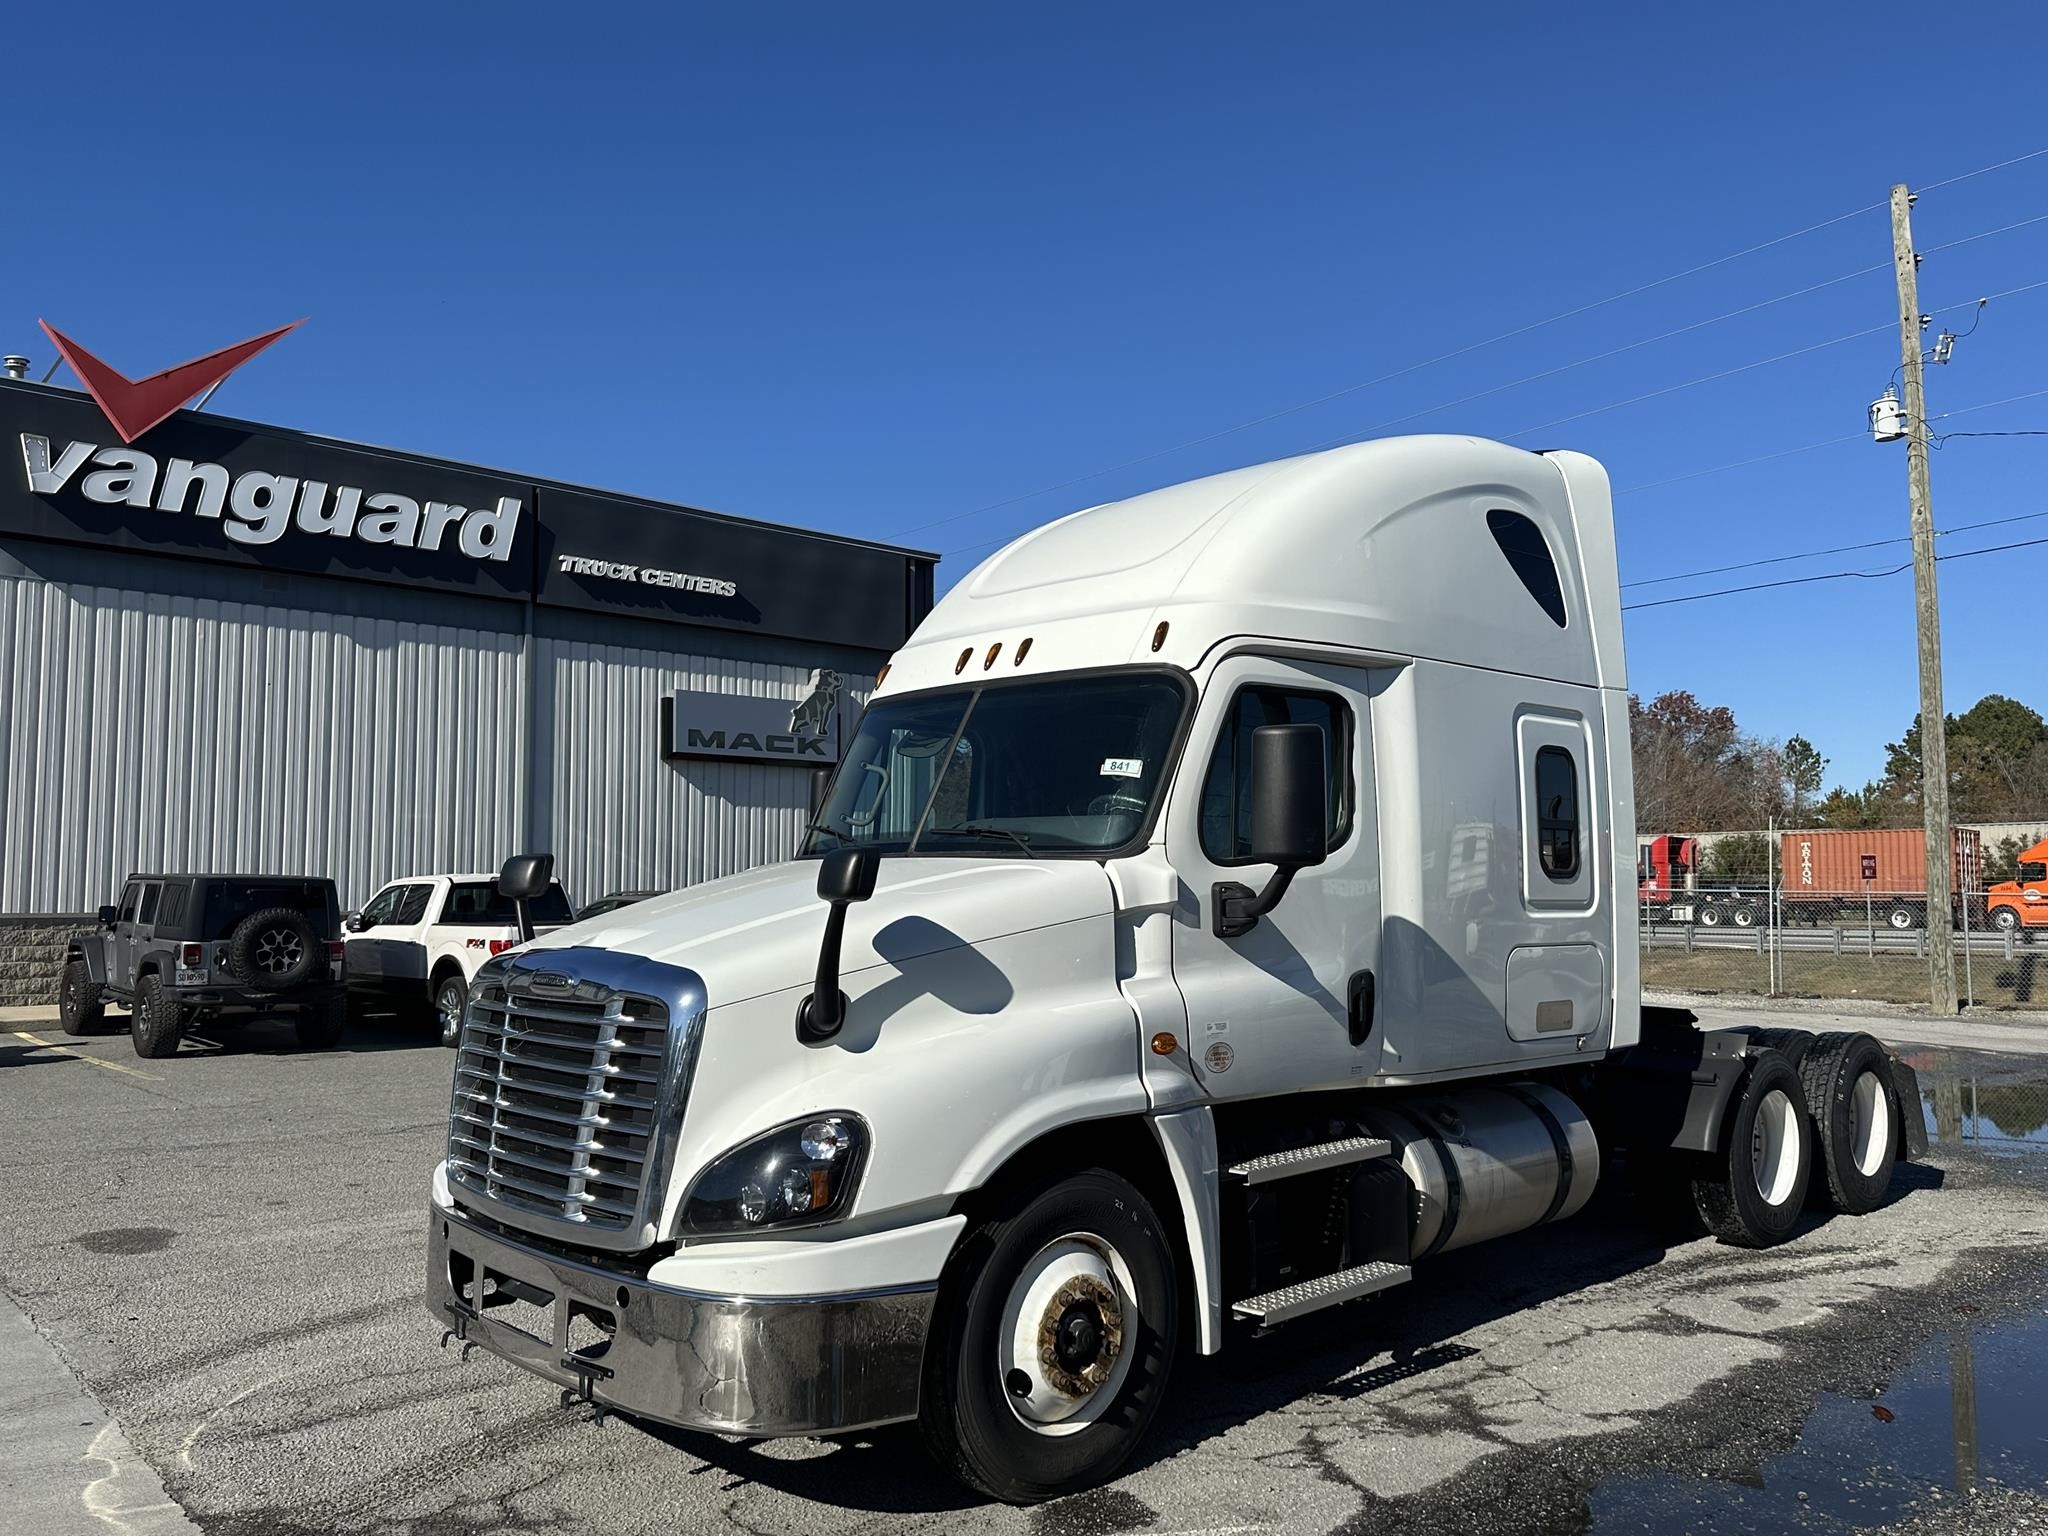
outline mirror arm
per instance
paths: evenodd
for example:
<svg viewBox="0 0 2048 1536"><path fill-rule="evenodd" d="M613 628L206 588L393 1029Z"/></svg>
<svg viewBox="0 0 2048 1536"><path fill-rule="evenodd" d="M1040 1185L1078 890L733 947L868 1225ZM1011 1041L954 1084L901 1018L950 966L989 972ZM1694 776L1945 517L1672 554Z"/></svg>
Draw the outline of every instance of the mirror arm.
<svg viewBox="0 0 2048 1536"><path fill-rule="evenodd" d="M840 958L847 902L835 902L830 905L819 952L814 991L799 1004L796 1023L799 1039L808 1042L822 1042L837 1034L844 1022L848 1009L848 1000L839 985Z"/></svg>
<svg viewBox="0 0 2048 1536"><path fill-rule="evenodd" d="M527 900L524 896L514 896L513 901L516 923L522 943L531 942L536 935L530 917Z"/></svg>
<svg viewBox="0 0 2048 1536"><path fill-rule="evenodd" d="M1279 865L1262 890L1255 892L1248 886L1237 882L1216 882L1212 888L1212 926L1218 938L1236 938L1251 931L1261 917L1276 907L1287 891L1297 871L1298 865Z"/></svg>

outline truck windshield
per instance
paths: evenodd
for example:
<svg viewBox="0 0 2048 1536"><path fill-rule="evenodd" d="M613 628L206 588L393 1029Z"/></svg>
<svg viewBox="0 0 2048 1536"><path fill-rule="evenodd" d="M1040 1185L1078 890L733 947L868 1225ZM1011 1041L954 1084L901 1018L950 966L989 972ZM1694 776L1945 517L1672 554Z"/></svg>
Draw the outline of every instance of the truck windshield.
<svg viewBox="0 0 2048 1536"><path fill-rule="evenodd" d="M1171 673L1134 672L1108 676L985 685L885 700L868 707L801 851L816 855L840 846L863 846L879 851L1029 857L1044 853L1103 852L1127 845L1144 829L1165 777L1187 701L1186 687Z"/></svg>

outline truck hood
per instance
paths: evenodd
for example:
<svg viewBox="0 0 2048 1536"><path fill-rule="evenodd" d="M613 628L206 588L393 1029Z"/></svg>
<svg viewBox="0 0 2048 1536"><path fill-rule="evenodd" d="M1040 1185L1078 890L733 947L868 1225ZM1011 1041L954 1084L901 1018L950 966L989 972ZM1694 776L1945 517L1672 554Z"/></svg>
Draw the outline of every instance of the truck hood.
<svg viewBox="0 0 2048 1536"><path fill-rule="evenodd" d="M799 860L768 866L652 899L556 930L535 943L538 949L586 946L628 952L693 970L703 979L712 1008L724 1007L812 981L828 908L816 895L817 860ZM1115 900L1104 867L1086 859L948 858L883 858L872 899L848 907L842 946L842 977L1038 928L1111 913Z"/></svg>

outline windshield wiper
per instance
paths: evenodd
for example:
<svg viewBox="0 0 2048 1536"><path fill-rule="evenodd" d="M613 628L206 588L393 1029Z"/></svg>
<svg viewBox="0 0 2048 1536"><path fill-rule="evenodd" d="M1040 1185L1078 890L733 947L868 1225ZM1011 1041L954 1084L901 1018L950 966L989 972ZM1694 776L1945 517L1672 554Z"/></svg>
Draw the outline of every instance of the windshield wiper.
<svg viewBox="0 0 2048 1536"><path fill-rule="evenodd" d="M982 823L969 822L947 827L928 828L925 836L959 835L984 838L1004 838L1014 842L1028 857L1034 857L1028 836L1013 829Z"/></svg>

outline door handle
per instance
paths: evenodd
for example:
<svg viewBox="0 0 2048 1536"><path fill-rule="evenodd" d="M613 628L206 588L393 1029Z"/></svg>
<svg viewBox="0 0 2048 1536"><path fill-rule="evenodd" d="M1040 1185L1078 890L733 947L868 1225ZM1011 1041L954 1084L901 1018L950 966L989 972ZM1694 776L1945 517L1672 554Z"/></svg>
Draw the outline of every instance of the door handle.
<svg viewBox="0 0 2048 1536"><path fill-rule="evenodd" d="M1348 1018L1350 1043L1355 1047L1363 1045L1369 1037L1373 1028L1376 1000L1376 985L1374 973L1368 969L1353 974L1348 985Z"/></svg>

